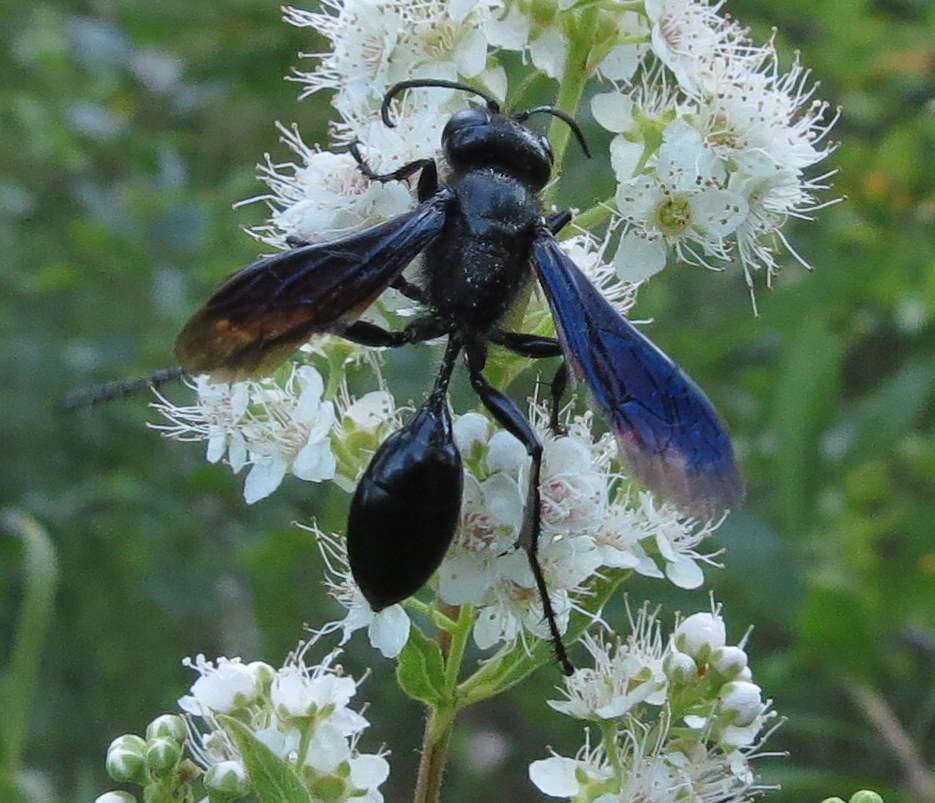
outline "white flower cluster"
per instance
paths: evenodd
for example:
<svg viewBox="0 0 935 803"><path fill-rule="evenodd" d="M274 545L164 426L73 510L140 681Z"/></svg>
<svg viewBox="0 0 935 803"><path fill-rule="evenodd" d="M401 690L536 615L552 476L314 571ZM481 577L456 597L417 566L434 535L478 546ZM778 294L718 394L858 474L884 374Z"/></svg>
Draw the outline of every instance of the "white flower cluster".
<svg viewBox="0 0 935 803"><path fill-rule="evenodd" d="M158 401L150 405L170 423L149 425L170 438L182 441L206 441L206 460L214 464L224 459L235 474L249 466L244 485L244 498L249 505L268 496L279 487L288 472L310 483L333 480L346 489L357 476L358 455L348 455L348 449L375 449L383 424L398 421L391 397L384 391L374 391L354 400L343 390L337 404L323 400L324 382L318 370L310 364L289 363L284 370L284 379L269 378L258 382L212 383L205 375L186 382L197 393L193 405L177 406L157 392Z"/></svg>
<svg viewBox="0 0 935 803"><path fill-rule="evenodd" d="M150 426L179 441L207 441L206 460L215 464L227 454L227 461L234 473L249 465L244 487L244 499L250 504L269 495L277 489L288 472L303 480L319 482L335 477L336 463L329 438L336 417L331 402L322 401L324 384L320 373L310 365L290 364L287 378L281 384L272 379L232 383L211 383L205 375L186 383L198 394L194 405L178 407L157 393L159 401L151 406L171 423Z"/></svg>
<svg viewBox="0 0 935 803"><path fill-rule="evenodd" d="M743 647L727 645L724 623L717 612L693 614L680 623L664 646L656 614L644 606L631 622L632 631L627 640L612 647L597 638L584 640L595 666L579 669L565 681L565 700L549 702L554 709L599 724L603 742L594 748L586 731L586 743L573 759L556 755L530 764L530 779L545 795L590 803L668 803L675 800L727 803L745 801L764 788L757 785L750 764L773 728L764 729L774 716L752 679Z"/></svg>
<svg viewBox="0 0 935 803"><path fill-rule="evenodd" d="M145 737L122 735L111 744L107 757L107 770L116 781L142 785L145 799L158 790L161 795L173 794L172 800L191 800L191 785L196 779L212 799L236 800L255 792L251 782L251 761L223 718L228 717L246 727L250 738L266 748L295 774L315 803L352 801L383 803L379 788L389 775L385 751L369 754L358 751L357 742L369 723L361 713L349 707L360 684L334 664L339 652L330 653L319 666L307 667L304 658L306 646L301 645L278 670L262 662L243 663L239 658L208 661L203 655L182 662L200 675L179 703L185 716L161 715L148 726ZM98 803L137 800L127 792L110 792L98 798Z"/></svg>
<svg viewBox="0 0 935 803"><path fill-rule="evenodd" d="M701 524L678 514L672 507L658 505L649 493L630 494L615 462L616 449L610 435L595 439L590 432L591 415L571 419L564 434L557 436L549 430L546 409L533 402L529 416L544 447L540 489L542 504L542 532L538 554L561 632L566 630L570 615L587 597L589 584L600 576L602 567L633 570L647 577L665 578L681 588L696 588L704 581L700 563L712 563L712 557L696 550L717 524ZM507 431L496 430L484 415L470 412L455 419L454 437L466 466L460 523L455 540L437 573L437 596L448 605L475 605L477 615L473 629L474 643L483 651L500 644L526 643L528 638L549 639L549 630L526 554L516 543L522 525L529 460L523 445ZM307 528L315 535L327 566L329 593L348 610L344 619L326 626L321 633L342 630L345 642L356 629L367 628L370 643L388 657L397 656L408 640L411 624L403 605L393 605L374 615L350 574L343 538Z"/></svg>
<svg viewBox="0 0 935 803"><path fill-rule="evenodd" d="M781 231L788 217L806 218L823 205L815 197L831 174L809 177L806 172L834 149L823 141L837 118L827 114L828 105L812 99L815 87L809 84L809 74L797 60L782 74L773 42L754 46L744 29L718 14L720 5L711 6L704 0L646 0L645 13L651 27L650 49L644 58L638 82L592 98L592 111L599 124L618 135L611 144L611 161L617 180L616 207L624 228L615 262L622 278L637 282L663 269L670 255L685 263L713 268L738 257L752 289L752 269L766 268L768 281L779 267L777 255L783 246L805 266Z"/></svg>
<svg viewBox="0 0 935 803"><path fill-rule="evenodd" d="M255 737L278 757L294 766L314 796L316 790L327 790L328 796L312 797L332 801L367 801L379 803L384 799L377 788L388 778L389 766L383 753L361 754L356 747L359 737L369 724L363 715L349 707L359 684L334 664L338 652L329 654L320 665L306 667L301 648L278 671L263 662L243 663L238 659L207 661L201 655L184 663L200 673L188 694L179 700L180 707L192 717L190 725L190 749L196 761L209 773L217 765L244 767L244 760L227 731L218 723L217 714L233 715L249 727Z"/></svg>

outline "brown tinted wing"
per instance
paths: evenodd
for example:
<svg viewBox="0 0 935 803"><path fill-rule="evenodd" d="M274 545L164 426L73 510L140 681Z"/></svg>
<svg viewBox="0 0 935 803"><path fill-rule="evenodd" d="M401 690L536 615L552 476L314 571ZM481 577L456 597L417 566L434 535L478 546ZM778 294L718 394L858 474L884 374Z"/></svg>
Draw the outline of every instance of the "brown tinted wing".
<svg viewBox="0 0 935 803"><path fill-rule="evenodd" d="M230 277L199 312L188 322L175 343L175 355L183 369L192 374L209 374L217 381L236 381L266 375L314 333L339 330L356 319L402 271L442 230L451 194L444 189L415 210L378 225L334 241L306 246L260 260Z"/></svg>

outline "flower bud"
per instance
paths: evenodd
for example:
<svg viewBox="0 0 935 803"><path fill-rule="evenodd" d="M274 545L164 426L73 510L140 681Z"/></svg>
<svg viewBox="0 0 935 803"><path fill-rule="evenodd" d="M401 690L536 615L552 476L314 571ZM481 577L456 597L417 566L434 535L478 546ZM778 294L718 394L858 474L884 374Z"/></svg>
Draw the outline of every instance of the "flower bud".
<svg viewBox="0 0 935 803"><path fill-rule="evenodd" d="M454 441L462 455L469 458L476 443L486 444L490 430L490 425L486 417L479 413L470 412L458 417L454 423L452 429Z"/></svg>
<svg viewBox="0 0 935 803"><path fill-rule="evenodd" d="M153 740L159 737L164 737L169 738L181 743L185 741L187 737L187 729L182 718L176 715L161 715L155 719L147 726L146 733L147 740Z"/></svg>
<svg viewBox="0 0 935 803"><path fill-rule="evenodd" d="M142 756L146 748L146 741L142 738L134 734L125 734L114 739L108 747L108 752L119 749L124 751L137 753Z"/></svg>
<svg viewBox="0 0 935 803"><path fill-rule="evenodd" d="M862 790L855 793L850 799L849 803L884 803L883 798L878 793L868 790Z"/></svg>
<svg viewBox="0 0 935 803"><path fill-rule="evenodd" d="M760 687L752 683L741 681L732 681L721 688L719 695L722 705L722 710L733 715L732 724L739 727L745 727L751 724L762 712L764 707L762 701Z"/></svg>
<svg viewBox="0 0 935 803"><path fill-rule="evenodd" d="M140 737L133 735L125 735L114 740L109 747L105 763L106 771L115 781L123 783L142 780L144 771L144 761L145 743Z"/></svg>
<svg viewBox="0 0 935 803"><path fill-rule="evenodd" d="M697 677L697 666L692 658L685 653L675 650L666 655L663 661L663 671L668 679L674 683L682 683L690 681L693 678Z"/></svg>
<svg viewBox="0 0 935 803"><path fill-rule="evenodd" d="M275 677L276 673L275 669L267 663L260 661L254 661L247 665L247 668L253 673L258 689L267 690Z"/></svg>
<svg viewBox="0 0 935 803"><path fill-rule="evenodd" d="M137 803L137 798L125 791L110 791L98 796L93 803Z"/></svg>
<svg viewBox="0 0 935 803"><path fill-rule="evenodd" d="M725 646L713 652L711 658L711 665L719 674L728 679L735 679L747 666L748 659L744 650L736 646ZM749 680L749 678L743 678L743 680Z"/></svg>
<svg viewBox="0 0 935 803"><path fill-rule="evenodd" d="M724 646L726 641L726 634L724 622L721 618L712 614L703 612L691 615L679 624L674 633L674 640L678 649L705 663L713 651Z"/></svg>
<svg viewBox="0 0 935 803"><path fill-rule="evenodd" d="M180 744L172 738L158 737L149 742L145 755L145 760L147 768L155 772L160 772L172 769L181 758L182 750Z"/></svg>
<svg viewBox="0 0 935 803"><path fill-rule="evenodd" d="M213 765L208 769L203 778L203 783L206 789L212 792L233 797L246 794L249 790L249 786L244 768L239 762L228 760Z"/></svg>

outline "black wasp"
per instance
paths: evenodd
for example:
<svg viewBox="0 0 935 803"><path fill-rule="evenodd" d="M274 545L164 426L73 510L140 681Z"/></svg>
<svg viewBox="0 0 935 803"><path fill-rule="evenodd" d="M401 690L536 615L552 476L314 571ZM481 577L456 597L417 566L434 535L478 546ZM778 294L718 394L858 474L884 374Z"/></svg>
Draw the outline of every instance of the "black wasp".
<svg viewBox="0 0 935 803"><path fill-rule="evenodd" d="M665 355L616 312L559 247L554 235L572 219L567 211L544 217L538 195L551 176L552 154L548 141L523 124L534 113L549 113L567 121L587 154L586 142L573 119L549 105L509 116L485 93L464 84L438 80L411 80L396 84L385 95L380 113L388 127L390 100L412 87L441 87L473 93L486 103L454 113L443 130L442 147L449 175L441 182L433 159L421 159L381 176L370 169L354 145L350 151L370 181L397 181L418 175L419 207L388 221L331 242L304 244L252 264L230 277L184 328L174 350L184 372L209 375L221 382L265 376L313 334L328 332L371 347L395 347L447 336L447 345L433 390L408 424L388 438L373 457L353 497L346 536L352 575L376 612L415 593L438 568L456 531L462 495L462 459L453 441L446 391L457 359L463 354L473 389L495 420L523 443L531 459L524 518L518 542L528 556L563 672L571 672L537 556L540 522L539 483L542 445L522 410L483 376L489 342L529 358L565 357L552 383L554 428L567 377L566 362L589 389L595 406L612 427L631 475L690 514L708 517L742 502L743 488L724 425L700 389ZM546 294L559 337L555 338L506 331L499 325L534 274ZM389 331L357 318L389 286L422 305L424 312L400 331ZM421 284L406 282L401 273L418 254L423 256Z"/></svg>

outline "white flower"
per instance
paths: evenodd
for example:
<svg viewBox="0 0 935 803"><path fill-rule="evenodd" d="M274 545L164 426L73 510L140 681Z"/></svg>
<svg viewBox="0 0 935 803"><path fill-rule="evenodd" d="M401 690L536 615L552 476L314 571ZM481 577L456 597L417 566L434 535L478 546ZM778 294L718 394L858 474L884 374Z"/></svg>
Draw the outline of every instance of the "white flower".
<svg viewBox="0 0 935 803"><path fill-rule="evenodd" d="M646 239L643 250L647 254L657 253L654 259L664 258L667 247L672 247L681 260L690 264L707 265L706 256L727 261L729 254L725 238L737 229L748 214L746 199L724 188L726 172L713 151L707 147L700 132L681 119L676 119L663 130L663 142L657 154L653 173L632 178L618 176L621 180L615 197L620 216ZM621 276L626 277L641 270L641 266L632 264L634 253L629 249L618 249L615 261Z"/></svg>
<svg viewBox="0 0 935 803"><path fill-rule="evenodd" d="M531 60L533 64L550 78L557 79L563 75L569 44L568 40L559 26L550 26L541 31L528 45Z"/></svg>
<svg viewBox="0 0 935 803"><path fill-rule="evenodd" d="M342 411L342 424L345 419L352 421L356 428L372 432L377 430L386 423L394 420L396 411L395 402L392 395L387 390L379 390L367 393L353 401Z"/></svg>
<svg viewBox="0 0 935 803"><path fill-rule="evenodd" d="M703 65L718 55L736 59L750 58L751 51L756 52L741 28L731 21L717 15L720 4L711 5L705 0L646 0L645 9L651 25L651 46L654 53L675 75L683 90L689 93L696 91L698 84L698 73Z"/></svg>
<svg viewBox="0 0 935 803"><path fill-rule="evenodd" d="M260 405L264 414L255 417L244 425L244 437L248 445L252 465L245 481L244 498L249 504L269 495L277 488L289 469L299 479L316 482L332 478L335 474L336 462L328 436L335 421L333 403L321 401L324 385L320 374L312 366L300 366L294 368L282 389L262 389L254 398Z"/></svg>
<svg viewBox="0 0 935 803"><path fill-rule="evenodd" d="M595 70L599 75L612 81L627 82L632 78L648 50L647 44L631 40L648 39L649 32L645 18L636 12L626 11L617 17L618 38L619 44L614 45Z"/></svg>
<svg viewBox="0 0 935 803"><path fill-rule="evenodd" d="M598 746L592 750L586 738L585 745L581 748L574 759L564 757L554 754L549 758L531 762L529 769L529 778L544 794L555 797L592 800L590 796L581 798L577 797L587 792L589 787L601 786L614 777L613 770L607 761L602 747Z"/></svg>
<svg viewBox="0 0 935 803"><path fill-rule="evenodd" d="M497 559L492 571L493 581L484 596L484 605L480 609L473 633L475 642L480 649L488 649L498 642L512 643L518 639L524 640L526 632L542 640L550 637L548 622L543 618L542 604L525 551L518 549ZM586 536L564 538L541 542L538 557L546 583L559 632L564 633L574 604L573 597L582 591L581 584L595 572L600 562L599 554L592 540Z"/></svg>
<svg viewBox="0 0 935 803"><path fill-rule="evenodd" d="M617 643L614 651L601 639L587 635L581 640L594 661L594 667L579 668L565 682L566 701L548 701L553 709L577 718L613 719L622 716L641 703L660 705L666 701L667 680L663 668L664 647L658 621L645 604L638 612L635 621L631 616L631 632L626 641Z"/></svg>
<svg viewBox="0 0 935 803"><path fill-rule="evenodd" d="M378 803L384 799L377 791L378 787L389 777L389 764L383 756L378 754L363 754L350 759L350 780L355 790L364 791L365 795L354 794L353 800L358 801Z"/></svg>
<svg viewBox="0 0 935 803"><path fill-rule="evenodd" d="M194 660L186 659L182 664L196 670L200 675L191 688L189 694L179 700L179 705L188 712L201 717L208 712L229 713L249 705L256 697L259 692L254 673L238 659L217 658L216 664L206 660L203 655L197 655Z"/></svg>
<svg viewBox="0 0 935 803"><path fill-rule="evenodd" d="M522 519L525 496L514 479L503 473L497 473L480 483L471 473L465 473L461 513L458 533L454 543L439 568L439 596L449 604L453 605L481 603L496 578L496 565L498 558L514 548Z"/></svg>
<svg viewBox="0 0 935 803"><path fill-rule="evenodd" d="M704 577L698 562L713 564L713 556L699 554L694 548L710 536L723 520L702 525L692 519L681 514L670 505L658 505L650 492L640 492L639 497L639 513L645 520L645 526L652 535L659 553L665 563L665 572L670 581L678 587L688 589L697 588L703 583Z"/></svg>
<svg viewBox="0 0 935 803"><path fill-rule="evenodd" d="M222 459L227 451L230 465L236 474L247 461L247 449L240 427L249 403L250 383L211 383L207 376L199 376L194 381L186 380L186 385L197 392L198 400L195 405L179 407L171 403L160 394L154 391L160 402L150 405L170 421L169 425L149 425L153 428L164 432L167 437L182 441L196 441L203 440L207 442L206 459L213 464Z"/></svg>
<svg viewBox="0 0 935 803"><path fill-rule="evenodd" d="M271 211L269 223L250 230L259 240L279 248L284 248L288 237L308 242L329 241L365 227L377 224L408 211L413 205L413 195L405 182L373 182L362 173L357 163L349 153L334 153L311 148L304 143L296 127L288 129L278 124L283 141L298 157L297 162L275 163L269 159L260 168L260 176L272 192L240 202L266 201ZM372 166L380 172L386 160L385 155L376 157ZM381 152L367 148L366 153L368 159Z"/></svg>
<svg viewBox="0 0 935 803"><path fill-rule="evenodd" d="M306 85L302 96L324 89L337 89L335 104L343 114L365 114L367 109L377 109L387 88L398 81L419 77L453 80L477 76L485 69L487 53L486 23L493 18L495 4L489 1L452 3L434 0L411 3L406 0L326 0L324 14L287 7L285 19L294 25L313 28L331 41L331 51L311 55L320 61L310 72L296 72L295 79Z"/></svg>

